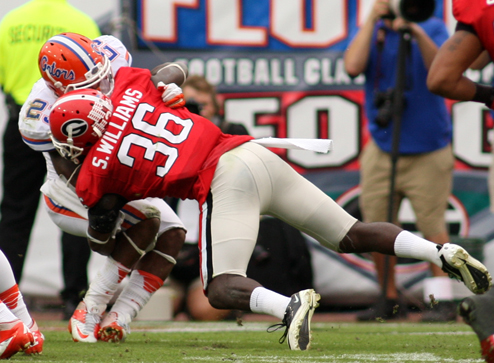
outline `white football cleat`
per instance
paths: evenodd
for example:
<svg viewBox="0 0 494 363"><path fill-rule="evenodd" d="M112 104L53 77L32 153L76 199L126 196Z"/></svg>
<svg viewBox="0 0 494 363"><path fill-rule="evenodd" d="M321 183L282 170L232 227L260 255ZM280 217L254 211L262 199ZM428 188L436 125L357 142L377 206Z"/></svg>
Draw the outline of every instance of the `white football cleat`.
<svg viewBox="0 0 494 363"><path fill-rule="evenodd" d="M445 272L452 278L463 281L467 288L475 294L481 294L489 290L492 285L492 278L485 266L481 262L470 256L465 249L458 245L447 243L446 244L437 246L439 256L443 264L442 269Z"/></svg>
<svg viewBox="0 0 494 363"><path fill-rule="evenodd" d="M74 342L78 342L93 343L97 342L97 334L100 328L100 322L105 309L104 305L95 306L88 310L85 302L81 300L69 321L69 325L68 328Z"/></svg>

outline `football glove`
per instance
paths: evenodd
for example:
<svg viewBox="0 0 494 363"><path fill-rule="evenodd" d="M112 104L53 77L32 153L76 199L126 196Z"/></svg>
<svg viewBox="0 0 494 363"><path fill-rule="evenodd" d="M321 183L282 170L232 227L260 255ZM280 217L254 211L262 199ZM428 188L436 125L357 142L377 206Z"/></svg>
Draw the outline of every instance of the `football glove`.
<svg viewBox="0 0 494 363"><path fill-rule="evenodd" d="M165 105L173 109L185 106L185 101L182 89L174 83L166 84L160 81L157 85L158 90L162 91L162 99Z"/></svg>

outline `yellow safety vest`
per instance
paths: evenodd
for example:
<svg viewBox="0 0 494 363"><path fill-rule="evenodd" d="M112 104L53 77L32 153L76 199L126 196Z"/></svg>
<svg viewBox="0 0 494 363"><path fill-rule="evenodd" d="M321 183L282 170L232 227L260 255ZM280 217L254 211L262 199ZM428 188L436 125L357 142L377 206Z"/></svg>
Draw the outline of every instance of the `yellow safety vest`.
<svg viewBox="0 0 494 363"><path fill-rule="evenodd" d="M79 33L93 39L101 35L99 28L95 21L86 14L67 3L67 0L31 0L25 4L7 13L0 23L0 85L4 93L12 95L17 104L22 105L27 98L34 83L41 77L38 66L38 54L44 42L54 35L64 32L70 32Z"/></svg>

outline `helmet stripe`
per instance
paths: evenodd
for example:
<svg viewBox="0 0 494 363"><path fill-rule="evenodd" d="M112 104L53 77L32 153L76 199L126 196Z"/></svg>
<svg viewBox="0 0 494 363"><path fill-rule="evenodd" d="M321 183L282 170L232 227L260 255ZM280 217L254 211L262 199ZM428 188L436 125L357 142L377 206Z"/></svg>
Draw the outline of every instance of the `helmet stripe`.
<svg viewBox="0 0 494 363"><path fill-rule="evenodd" d="M96 66L94 60L88 55L86 50L78 43L70 38L62 35L58 35L51 38L50 41L66 46L72 53L76 55L85 66L87 70L90 70Z"/></svg>
<svg viewBox="0 0 494 363"><path fill-rule="evenodd" d="M69 92L64 96L55 102L56 103L52 106L52 110L53 109L61 104L71 101L78 100L87 100L95 102L107 102L100 97L86 94L82 95L78 94L73 95Z"/></svg>

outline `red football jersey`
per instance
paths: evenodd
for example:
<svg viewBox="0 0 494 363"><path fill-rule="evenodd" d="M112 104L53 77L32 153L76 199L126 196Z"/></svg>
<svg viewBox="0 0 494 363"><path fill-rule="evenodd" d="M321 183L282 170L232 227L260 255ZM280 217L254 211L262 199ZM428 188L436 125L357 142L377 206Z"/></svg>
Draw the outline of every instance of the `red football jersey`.
<svg viewBox="0 0 494 363"><path fill-rule="evenodd" d="M494 0L453 0L453 14L458 21L472 26L475 30L484 47L489 53L492 59L494 55Z"/></svg>
<svg viewBox="0 0 494 363"><path fill-rule="evenodd" d="M165 106L158 91L150 79L150 70L125 67L120 69L116 77L115 88L111 98L114 110L107 129L97 144L93 146L83 162L77 181L76 191L83 204L89 207L94 206L104 194L111 193L118 194L130 201L150 197L171 197L195 199L202 203L207 196L217 163L222 154L252 139L248 134L240 136L223 134L212 122L198 115L191 113L184 107L175 110Z"/></svg>

